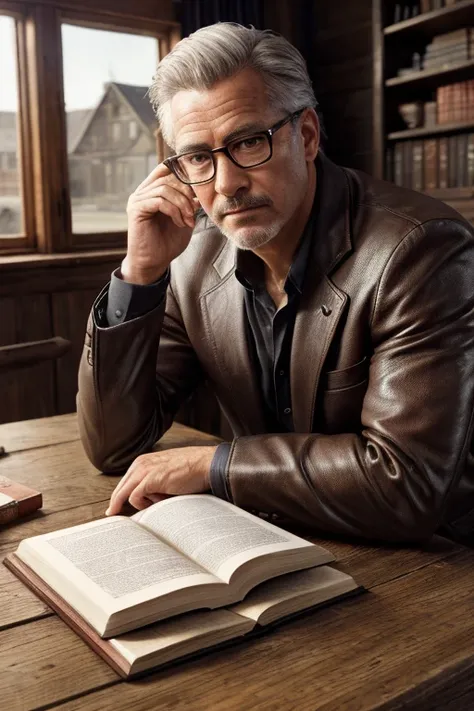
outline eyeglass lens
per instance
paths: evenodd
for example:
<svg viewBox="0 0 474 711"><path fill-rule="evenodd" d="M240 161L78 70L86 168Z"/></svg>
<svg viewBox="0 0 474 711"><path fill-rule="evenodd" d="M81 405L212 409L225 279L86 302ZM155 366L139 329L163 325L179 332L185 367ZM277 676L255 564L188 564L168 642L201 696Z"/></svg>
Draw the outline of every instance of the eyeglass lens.
<svg viewBox="0 0 474 711"><path fill-rule="evenodd" d="M249 168L265 161L270 157L271 153L270 143L266 134L256 134L251 136L231 142L227 147L229 153L232 157L236 164L243 168ZM191 182L204 182L213 178L214 174L214 159L211 151L202 150L202 151L186 154L181 156L177 159L175 164L180 177L186 181Z"/></svg>

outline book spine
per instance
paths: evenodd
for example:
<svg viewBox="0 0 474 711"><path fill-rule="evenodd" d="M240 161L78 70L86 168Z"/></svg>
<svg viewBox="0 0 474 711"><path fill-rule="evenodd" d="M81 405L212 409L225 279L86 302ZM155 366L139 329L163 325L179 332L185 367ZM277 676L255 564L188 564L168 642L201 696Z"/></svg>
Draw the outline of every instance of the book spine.
<svg viewBox="0 0 474 711"><path fill-rule="evenodd" d="M456 187L463 187L467 186L467 134L462 134L457 136L457 154L456 177Z"/></svg>
<svg viewBox="0 0 474 711"><path fill-rule="evenodd" d="M421 13L425 13L430 11L431 9L430 4L430 0L421 0Z"/></svg>
<svg viewBox="0 0 474 711"><path fill-rule="evenodd" d="M401 186L403 185L403 143L396 143L394 149L394 181L396 185Z"/></svg>
<svg viewBox="0 0 474 711"><path fill-rule="evenodd" d="M442 137L439 141L439 187L444 189L448 188L448 141L447 137Z"/></svg>
<svg viewBox="0 0 474 711"><path fill-rule="evenodd" d="M448 188L456 187L457 175L457 136L450 136L448 139Z"/></svg>
<svg viewBox="0 0 474 711"><path fill-rule="evenodd" d="M385 178L387 181L394 182L394 154L392 148L389 147L386 152L385 173Z"/></svg>
<svg viewBox="0 0 474 711"><path fill-rule="evenodd" d="M413 189L419 192L422 192L424 187L423 172L423 141L418 140L413 142Z"/></svg>
<svg viewBox="0 0 474 711"><path fill-rule="evenodd" d="M413 187L412 180L413 182L413 141L405 141L403 145L403 186L410 189Z"/></svg>
<svg viewBox="0 0 474 711"><path fill-rule="evenodd" d="M427 190L432 190L438 188L438 168L437 145L436 139L430 139L425 141L424 152L424 164L425 186Z"/></svg>
<svg viewBox="0 0 474 711"><path fill-rule="evenodd" d="M468 136L467 162L467 187L474 187L474 133L470 133Z"/></svg>

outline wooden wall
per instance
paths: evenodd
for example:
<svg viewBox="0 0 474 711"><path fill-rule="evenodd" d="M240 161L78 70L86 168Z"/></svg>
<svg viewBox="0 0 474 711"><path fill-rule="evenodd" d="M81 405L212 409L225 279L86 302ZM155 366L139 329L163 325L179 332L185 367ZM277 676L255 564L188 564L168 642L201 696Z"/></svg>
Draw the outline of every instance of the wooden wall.
<svg viewBox="0 0 474 711"><path fill-rule="evenodd" d="M305 57L324 119L329 140L327 148L328 155L338 163L371 173L373 157L373 81L372 28L372 0L301 0L297 3L286 0L277 3L267 2L265 18L268 26L282 34L295 44Z"/></svg>

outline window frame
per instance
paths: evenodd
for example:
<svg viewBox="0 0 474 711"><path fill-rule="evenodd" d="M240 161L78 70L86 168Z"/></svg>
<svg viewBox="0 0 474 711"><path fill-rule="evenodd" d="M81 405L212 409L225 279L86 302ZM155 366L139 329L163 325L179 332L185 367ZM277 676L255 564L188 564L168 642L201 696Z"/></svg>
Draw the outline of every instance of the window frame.
<svg viewBox="0 0 474 711"><path fill-rule="evenodd" d="M34 251L36 245L33 176L31 136L30 131L30 113L28 85L28 63L26 59L26 26L29 15L27 8L17 3L0 1L0 15L13 18L15 25L15 52L17 87L17 168L19 172L19 180L23 228L22 232L11 235L0 235L0 254L6 254L28 252Z"/></svg>
<svg viewBox="0 0 474 711"><path fill-rule="evenodd" d="M180 38L180 25L172 20L141 17L103 9L97 11L85 8L77 11L61 0L15 0L0 0L0 13L15 17L17 30L17 71L19 90L19 124L20 129L19 152L25 233L17 236L0 237L0 255L34 252L45 253L84 251L126 248L126 231L112 232L72 233L72 225L67 147L66 118L64 103L61 25L64 23L116 32L140 34L157 38L159 59L163 58ZM157 150L163 148L157 131L156 142Z"/></svg>

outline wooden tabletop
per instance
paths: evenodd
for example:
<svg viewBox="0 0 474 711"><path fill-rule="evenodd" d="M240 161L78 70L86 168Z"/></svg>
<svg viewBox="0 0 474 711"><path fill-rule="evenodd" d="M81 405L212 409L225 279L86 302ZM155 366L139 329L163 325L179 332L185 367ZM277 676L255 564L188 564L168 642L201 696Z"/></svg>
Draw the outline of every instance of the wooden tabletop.
<svg viewBox="0 0 474 711"><path fill-rule="evenodd" d="M4 567L0 566L0 709L7 711L23 711L58 708L62 711L155 711L160 710L247 711L394 711L401 708L417 711L469 711L474 708L474 552L437 537L423 547L375 546L314 538L335 553L342 566L370 591L363 595L320 610L285 625L260 638L180 664L137 681L123 681ZM117 477L101 475L85 458L79 439L75 414L0 426L0 443L9 454L0 459L0 473L43 491L43 512L0 529L0 558L15 549L22 538L102 517ZM160 443L160 447L214 443L213 437L176 424Z"/></svg>

